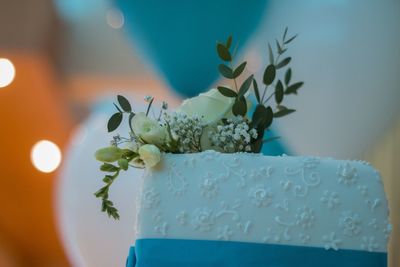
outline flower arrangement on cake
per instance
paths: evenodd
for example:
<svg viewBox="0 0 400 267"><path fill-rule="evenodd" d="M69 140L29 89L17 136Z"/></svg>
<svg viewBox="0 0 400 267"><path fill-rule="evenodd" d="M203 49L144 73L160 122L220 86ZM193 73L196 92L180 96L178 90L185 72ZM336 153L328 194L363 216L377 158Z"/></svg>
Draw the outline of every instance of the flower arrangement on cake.
<svg viewBox="0 0 400 267"><path fill-rule="evenodd" d="M388 207L380 175L367 162L303 156L264 156L260 152L264 143L278 138L267 134L274 119L283 117L296 111L283 105L283 100L290 95L296 95L304 82L292 82L291 58L286 56L287 47L297 36L287 37L287 28L274 49L268 44L269 63L264 69L262 81L256 81L255 76L245 71L247 62L243 62L234 66L235 50L230 36L224 43L217 43L217 54L223 62L218 66L220 73L227 79L223 85L185 101L174 111L169 111L167 103L162 102L159 113L151 109L155 99L149 96L144 99L148 104L145 112L133 111L131 104L125 97L119 95L115 104L117 111L108 121L108 132L114 132L125 119L130 129L126 137L114 136L111 145L96 152L96 158L103 163L99 168L107 174L103 179L105 185L94 194L102 200L102 211L115 219L119 218L118 210L109 198L110 187L121 172L131 167L147 169L142 178L137 205L136 237L135 246L131 248L127 266L264 266L362 266L372 267L387 265L387 243L392 228L388 216Z"/></svg>
<svg viewBox="0 0 400 267"><path fill-rule="evenodd" d="M286 56L287 47L298 35L288 37L288 28L286 28L281 39L275 41L276 51L268 44L269 63L265 68L261 82L257 82L253 74L241 80L245 72L247 61L242 62L234 66L236 50L232 45L232 35L223 43L217 42L216 49L219 57L223 62L218 67L220 73L231 84L217 87L190 99L186 99L175 111L168 112L168 103L162 102L161 109L157 117L150 117L154 97L148 96L144 99L148 104L145 112L134 112L131 104L124 96L118 95L115 105L117 112L111 116L107 124L108 132L112 132L117 129L125 117L130 130L126 137L114 136L110 146L98 150L95 154L97 160L103 162L99 169L107 173L103 179L105 185L94 194L102 200L102 211L115 219L119 218L118 210L109 199L109 189L121 171L127 171L129 167L142 168L153 168L162 160L162 153L195 153L209 150L213 150L225 153L235 153L240 152L259 153L264 143L275 140L280 137L271 137L264 139L265 134L275 118L281 118L296 111L282 104L285 97L291 95L296 95L304 82L292 82L292 70L289 66L292 57ZM252 98L256 103L252 113Z"/></svg>

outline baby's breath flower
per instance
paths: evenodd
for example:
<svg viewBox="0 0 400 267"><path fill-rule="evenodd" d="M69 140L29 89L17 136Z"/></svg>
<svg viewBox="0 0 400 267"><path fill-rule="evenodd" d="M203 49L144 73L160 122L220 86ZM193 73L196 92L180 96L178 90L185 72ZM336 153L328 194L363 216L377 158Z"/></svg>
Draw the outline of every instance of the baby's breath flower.
<svg viewBox="0 0 400 267"><path fill-rule="evenodd" d="M178 148L179 152L183 153L187 153L200 152L201 150L200 139L203 131L204 125L203 121L200 117L196 116L190 117L184 113L180 112L176 112L164 115L164 119L167 124L169 124L172 136L178 143Z"/></svg>
<svg viewBox="0 0 400 267"><path fill-rule="evenodd" d="M252 138L256 139L258 135L256 129L250 129L249 125L247 120L241 116L236 116L231 119L227 119L223 124L217 125L214 130L211 130L208 134L210 141L212 145L220 148L224 152L230 153L239 152L247 152L251 151L250 143Z"/></svg>

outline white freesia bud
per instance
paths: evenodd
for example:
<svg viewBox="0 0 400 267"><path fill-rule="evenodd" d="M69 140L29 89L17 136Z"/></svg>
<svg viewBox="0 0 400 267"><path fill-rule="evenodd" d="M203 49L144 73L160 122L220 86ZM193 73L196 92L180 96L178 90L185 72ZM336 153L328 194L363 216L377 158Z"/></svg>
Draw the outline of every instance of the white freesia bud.
<svg viewBox="0 0 400 267"><path fill-rule="evenodd" d="M160 163L161 157L161 153L158 147L154 145L150 144L145 144L139 148L139 155L140 159L144 162L145 166L150 168L158 164L159 161Z"/></svg>
<svg viewBox="0 0 400 267"><path fill-rule="evenodd" d="M165 128L161 126L158 122L147 117L145 113L137 113L132 120L132 127L134 134L142 139L147 143L158 145L162 145L165 141L166 133Z"/></svg>
<svg viewBox="0 0 400 267"><path fill-rule="evenodd" d="M221 119L228 116L231 112L232 106L234 102L234 98L227 97L222 95L217 89L212 89L205 93L202 93L198 96L185 100L177 110L186 114L191 117L196 116L201 117L206 124L212 124L217 122Z"/></svg>

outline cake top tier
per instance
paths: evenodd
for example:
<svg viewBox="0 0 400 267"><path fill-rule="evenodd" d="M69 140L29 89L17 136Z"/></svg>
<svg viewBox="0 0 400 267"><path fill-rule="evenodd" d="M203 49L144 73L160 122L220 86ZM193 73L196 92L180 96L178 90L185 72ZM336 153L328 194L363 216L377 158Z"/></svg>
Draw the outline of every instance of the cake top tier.
<svg viewBox="0 0 400 267"><path fill-rule="evenodd" d="M388 218L388 207L380 175L367 162L357 161L336 160L328 158L281 156L274 157L248 153L224 154L212 151L206 151L201 153L189 154L164 154L161 163L155 168L148 170L143 180L143 187L138 218L137 238L169 238L225 240L320 247L328 249L349 249L385 252L391 228Z"/></svg>

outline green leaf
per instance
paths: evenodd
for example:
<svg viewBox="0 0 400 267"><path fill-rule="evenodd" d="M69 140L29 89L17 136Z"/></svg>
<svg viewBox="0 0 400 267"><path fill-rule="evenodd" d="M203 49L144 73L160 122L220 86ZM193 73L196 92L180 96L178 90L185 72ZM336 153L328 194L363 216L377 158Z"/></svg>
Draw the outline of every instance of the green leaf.
<svg viewBox="0 0 400 267"><path fill-rule="evenodd" d="M119 215L118 210L114 207L112 206L114 205L113 202L112 202L107 199L103 199L102 204L102 211L108 213L106 214L110 217L112 217L117 220L119 219Z"/></svg>
<svg viewBox="0 0 400 267"><path fill-rule="evenodd" d="M281 61L276 65L276 69L279 69L285 66L290 63L291 59L291 57L288 57L286 58Z"/></svg>
<svg viewBox="0 0 400 267"><path fill-rule="evenodd" d="M217 43L217 52L220 58L225 61L231 61L231 55L228 48L222 44L221 43Z"/></svg>
<svg viewBox="0 0 400 267"><path fill-rule="evenodd" d="M119 220L120 217L117 209L113 207L107 207L106 211L109 217L111 217L116 220Z"/></svg>
<svg viewBox="0 0 400 267"><path fill-rule="evenodd" d="M107 186L105 186L103 187L94 193L94 194L97 198L102 197L103 197L108 193L108 189L109 187Z"/></svg>
<svg viewBox="0 0 400 267"><path fill-rule="evenodd" d="M288 27L286 27L284 31L283 38L282 37L283 43L285 41L288 30Z"/></svg>
<svg viewBox="0 0 400 267"><path fill-rule="evenodd" d="M292 72L291 68L289 68L286 70L285 77L285 83L287 86L290 82L292 74Z"/></svg>
<svg viewBox="0 0 400 267"><path fill-rule="evenodd" d="M234 75L233 77L233 70L229 67L224 64L220 64L219 66L219 70L221 74L225 77L229 79L233 79Z"/></svg>
<svg viewBox="0 0 400 267"><path fill-rule="evenodd" d="M233 78L236 78L240 76L244 70L246 66L247 62L244 62L238 66L234 71L233 74Z"/></svg>
<svg viewBox="0 0 400 267"><path fill-rule="evenodd" d="M229 51L229 49L232 43L232 36L229 36L226 42L226 47Z"/></svg>
<svg viewBox="0 0 400 267"><path fill-rule="evenodd" d="M262 104L257 104L257 105L254 112L253 111L252 120L252 125L253 127L257 127L262 121L263 119L266 115L266 107Z"/></svg>
<svg viewBox="0 0 400 267"><path fill-rule="evenodd" d="M123 110L126 112L130 112L132 111L131 106L129 102L124 96L120 95L117 96L118 102Z"/></svg>
<svg viewBox="0 0 400 267"><path fill-rule="evenodd" d="M261 150L263 145L262 138L264 134L264 129L260 130L258 130L258 136L256 140L251 144L251 148L253 153L260 153Z"/></svg>
<svg viewBox="0 0 400 267"><path fill-rule="evenodd" d="M128 121L129 123L129 127L131 131L132 133L133 131L132 124L132 120L135 115L134 113L130 113Z"/></svg>
<svg viewBox="0 0 400 267"><path fill-rule="evenodd" d="M284 42L284 44L288 44L294 40L297 36L297 34L295 35L289 39Z"/></svg>
<svg viewBox="0 0 400 267"><path fill-rule="evenodd" d="M239 97L240 97L244 96L249 89L252 83L253 79L253 75L250 75L243 83L240 88L238 93Z"/></svg>
<svg viewBox="0 0 400 267"><path fill-rule="evenodd" d="M304 83L302 82L299 82L295 83L287 87L286 91L285 89L285 94L297 94L297 90L302 86L303 86Z"/></svg>
<svg viewBox="0 0 400 267"><path fill-rule="evenodd" d="M122 158L118 160L118 164L120 168L126 171L128 169L129 165L128 160L127 160L123 158Z"/></svg>
<svg viewBox="0 0 400 267"><path fill-rule="evenodd" d="M252 123L253 127L257 128L258 132L267 128L272 124L273 118L273 112L270 106L266 107L262 104L258 104L253 114L252 121Z"/></svg>
<svg viewBox="0 0 400 267"><path fill-rule="evenodd" d="M119 216L118 211L114 206L113 202L108 199L109 197L109 189L112 184L119 174L119 169L115 165L114 167L118 169L114 175L106 175L103 179L103 183L104 181L107 185L103 186L101 189L94 193L95 196L102 199L101 211L107 213L109 217L113 217L115 219L119 219ZM106 165L109 169L111 164L107 165L108 164L103 164Z"/></svg>
<svg viewBox="0 0 400 267"><path fill-rule="evenodd" d="M274 65L272 64L271 64L267 66L264 72L263 81L265 85L270 85L274 81L276 74L276 70Z"/></svg>
<svg viewBox="0 0 400 267"><path fill-rule="evenodd" d="M223 95L227 97L236 97L239 95L236 92L228 88L222 86L218 86L217 88L219 92Z"/></svg>
<svg viewBox="0 0 400 267"><path fill-rule="evenodd" d="M276 118L282 117L290 114L296 111L297 110L285 108L280 110L276 112L275 112L273 116Z"/></svg>
<svg viewBox="0 0 400 267"><path fill-rule="evenodd" d="M279 80L278 80L275 90L275 99L277 104L280 104L282 102L284 95L284 91L282 82Z"/></svg>
<svg viewBox="0 0 400 267"><path fill-rule="evenodd" d="M109 175L107 175L103 178L103 182L109 184L113 182L113 177Z"/></svg>
<svg viewBox="0 0 400 267"><path fill-rule="evenodd" d="M280 44L279 43L277 39L276 41L276 45L278 54L283 54L284 51Z"/></svg>
<svg viewBox="0 0 400 267"><path fill-rule="evenodd" d="M95 154L95 158L99 161L103 162L110 163L117 161L120 157L121 158L123 151L119 148L115 146L109 146L111 147L102 148L96 151Z"/></svg>
<svg viewBox="0 0 400 267"><path fill-rule="evenodd" d="M273 119L273 112L271 107L269 105L266 109L266 116L262 126L263 126L265 130L266 129L271 126Z"/></svg>
<svg viewBox="0 0 400 267"><path fill-rule="evenodd" d="M255 79L253 79L253 86L255 94L256 100L257 98L257 102L260 103L261 101L260 95L258 87L258 85Z"/></svg>
<svg viewBox="0 0 400 267"><path fill-rule="evenodd" d="M270 43L268 43L269 57L269 61L272 66L274 63L274 57L272 49Z"/></svg>
<svg viewBox="0 0 400 267"><path fill-rule="evenodd" d="M122 113L118 112L118 113L113 114L109 120L107 125L108 131L109 132L111 132L117 129L121 123L123 118Z"/></svg>
<svg viewBox="0 0 400 267"><path fill-rule="evenodd" d="M232 111L235 116L241 115L239 116L245 116L247 112L247 106L246 99L243 97L239 97L241 98L236 99L232 107Z"/></svg>
<svg viewBox="0 0 400 267"><path fill-rule="evenodd" d="M119 168L113 165L108 163L105 163L100 166L100 170L106 172L115 172L119 170Z"/></svg>

